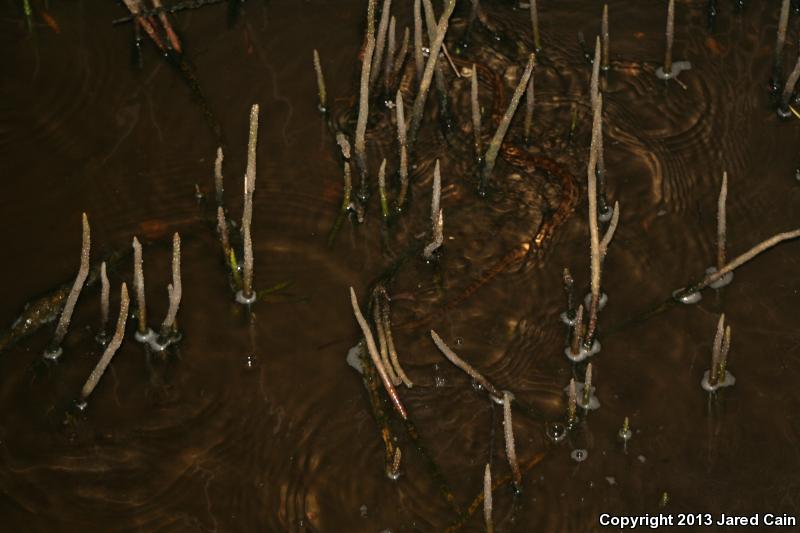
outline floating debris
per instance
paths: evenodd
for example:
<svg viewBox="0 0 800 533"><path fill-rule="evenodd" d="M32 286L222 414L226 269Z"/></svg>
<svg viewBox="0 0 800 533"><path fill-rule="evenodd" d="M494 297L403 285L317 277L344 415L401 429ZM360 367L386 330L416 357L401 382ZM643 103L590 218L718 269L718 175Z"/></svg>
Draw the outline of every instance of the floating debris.
<svg viewBox="0 0 800 533"><path fill-rule="evenodd" d="M67 333L75 306L89 273L90 245L91 247L90 228L86 213L82 213L82 237L81 256L79 270L71 289L68 295L60 316L52 338L43 355L46 359L54 361L60 357L63 351L61 345Z"/></svg>

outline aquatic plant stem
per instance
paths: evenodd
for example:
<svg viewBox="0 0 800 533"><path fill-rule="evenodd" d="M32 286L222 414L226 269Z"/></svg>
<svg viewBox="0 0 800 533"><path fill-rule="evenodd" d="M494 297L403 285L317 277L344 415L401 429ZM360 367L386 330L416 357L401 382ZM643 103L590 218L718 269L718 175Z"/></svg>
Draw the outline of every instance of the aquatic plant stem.
<svg viewBox="0 0 800 533"><path fill-rule="evenodd" d="M521 98L527 87L528 80L532 74L535 63L535 55L530 53L527 65L509 103L508 107L500 122L498 127L487 149L480 180L479 193L484 194L496 162L496 159L502 143Z"/></svg>
<svg viewBox="0 0 800 533"><path fill-rule="evenodd" d="M717 226L717 270L722 269L726 261L726 204L728 188L728 179L727 172L723 172L722 183L718 199Z"/></svg>
<svg viewBox="0 0 800 533"><path fill-rule="evenodd" d="M122 282L120 296L120 310L114 335L105 350L100 360L91 373L81 390L80 397L81 401L85 402L93 392L111 360L121 345L124 335L128 315L129 299L126 283Z"/></svg>
<svg viewBox="0 0 800 533"><path fill-rule="evenodd" d="M368 172L366 154L365 137L369 111L369 82L372 59L375 48L374 29L370 20L370 12L374 13L375 0L369 0L368 9L368 21L366 33L366 43L363 56L360 83L359 107L355 135L355 158L360 174L361 181L360 185L359 198L362 202L366 201L368 195L367 182L367 176Z"/></svg>
<svg viewBox="0 0 800 533"><path fill-rule="evenodd" d="M90 228L87 216L85 212L82 215L82 235L81 254L79 270L62 310L52 338L50 343L44 354L46 358L54 360L60 356L61 352L61 345L67 333L75 306L89 273L89 265L91 241L90 232Z"/></svg>
<svg viewBox="0 0 800 533"><path fill-rule="evenodd" d="M423 73L418 92L416 96L412 110L408 132L408 144L413 149L421 123L424 109L436 65L448 26L450 17L455 7L456 0L447 0L444 11L439 21L436 31L436 35L430 47L430 54Z"/></svg>
<svg viewBox="0 0 800 533"><path fill-rule="evenodd" d="M323 73L319 56L317 49L313 49L313 64L315 70L319 101L318 108L324 115L327 111L327 96L324 76Z"/></svg>
<svg viewBox="0 0 800 533"><path fill-rule="evenodd" d="M382 381L388 395L395 409L403 420L407 420L408 416L406 411L400 400L396 390L381 360L371 331L359 307L356 295L354 289L350 286L350 295L351 303L355 317L361 329L364 336L371 359Z"/></svg>

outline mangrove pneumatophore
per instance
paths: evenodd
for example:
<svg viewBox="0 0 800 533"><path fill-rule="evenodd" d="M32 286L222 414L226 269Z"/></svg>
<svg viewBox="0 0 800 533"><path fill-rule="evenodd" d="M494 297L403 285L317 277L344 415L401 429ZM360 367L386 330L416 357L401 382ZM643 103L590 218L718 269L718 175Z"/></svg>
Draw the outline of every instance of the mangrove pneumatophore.
<svg viewBox="0 0 800 533"><path fill-rule="evenodd" d="M426 260L432 260L434 253L443 245L443 210L440 206L441 194L441 177L439 160L437 159L435 163L431 207L431 242L423 249L423 255Z"/></svg>
<svg viewBox="0 0 800 533"><path fill-rule="evenodd" d="M800 237L800 228L795 230L777 234L756 245L752 248L734 259L725 265L720 269L708 274L700 281L685 288L679 289L673 292L673 298L682 303L687 304L693 304L699 302L702 298L700 291L721 279L730 272L749 261L759 254L784 241L794 239Z"/></svg>
<svg viewBox="0 0 800 533"><path fill-rule="evenodd" d="M511 403L513 398L512 394L507 391L503 391L503 419L506 455L512 474L513 484L517 493L522 492L522 476L517 458L513 428L511 409Z"/></svg>
<svg viewBox="0 0 800 533"><path fill-rule="evenodd" d="M89 397L95 389L111 360L121 345L124 335L127 321L129 304L129 297L126 284L123 282L121 286L120 295L120 309L115 331L101 358L91 373L81 390L78 406L81 410L85 408Z"/></svg>
<svg viewBox="0 0 800 533"><path fill-rule="evenodd" d="M236 301L244 305L249 305L256 301L256 293L253 289L253 255L251 231L253 203L256 177L256 154L258 131L259 104L255 104L251 107L249 127L249 134L247 158L247 164L244 183L244 206L242 220L243 254L244 260L241 290L236 293Z"/></svg>
<svg viewBox="0 0 800 533"><path fill-rule="evenodd" d="M372 60L375 49L374 26L374 18L375 0L369 0L366 33L366 45L364 49L360 82L359 106L355 134L355 158L361 180L358 195L362 204L366 203L368 195L367 175L368 175L366 152L366 131L369 112L369 84Z"/></svg>
<svg viewBox="0 0 800 533"><path fill-rule="evenodd" d="M789 16L790 0L782 0L777 29L776 45L775 49L771 82L770 83L771 89L775 94L779 91L782 80L783 60L783 52L788 24Z"/></svg>
<svg viewBox="0 0 800 533"><path fill-rule="evenodd" d="M373 52L372 61L369 78L369 86L372 88L379 76L381 63L383 59L387 38L391 6L391 0L383 0L381 16L378 27L374 53ZM388 54L386 60L390 62Z"/></svg>
<svg viewBox="0 0 800 533"><path fill-rule="evenodd" d="M706 269L706 274L712 274L723 268L726 262L726 243L727 237L726 210L726 206L728 190L728 179L727 172L723 172L722 182L718 199L717 222L717 256L716 267L713 266ZM709 285L713 288L720 288L729 284L733 279L734 273L731 271Z"/></svg>
<svg viewBox="0 0 800 533"><path fill-rule="evenodd" d="M537 0L530 0L529 6L533 38L534 49L535 53L539 53L542 49L539 26L539 18L538 11Z"/></svg>
<svg viewBox="0 0 800 533"><path fill-rule="evenodd" d="M482 164L483 158L481 134L481 112L479 102L479 90L477 69L474 62L471 69L471 98L470 96L473 135L474 141L475 156L478 167Z"/></svg>
<svg viewBox="0 0 800 533"><path fill-rule="evenodd" d="M794 66L786 81L785 86L782 93L777 111L780 118L789 118L792 114L790 107L790 102L795 92L795 87L800 77L800 53Z"/></svg>
<svg viewBox="0 0 800 533"><path fill-rule="evenodd" d="M177 329L177 324L176 319L182 296L181 267L181 243L180 236L176 231L173 235L172 276L172 282L168 287L169 304L167 313L162 323L158 337L150 342L150 346L157 351L162 351L168 346L180 340L180 335Z"/></svg>
<svg viewBox="0 0 800 533"><path fill-rule="evenodd" d="M43 355L48 360L57 360L61 355L63 351L61 345L67 333L75 306L89 273L90 245L91 247L90 228L87 215L83 212L82 217L82 240L80 264L78 273L61 312L58 322L51 340Z"/></svg>
<svg viewBox="0 0 800 533"><path fill-rule="evenodd" d="M327 112L327 99L325 83L319 56L317 49L313 49L313 61L316 77L319 101L318 106L319 111L323 114Z"/></svg>
<svg viewBox="0 0 800 533"><path fill-rule="evenodd" d="M99 331L96 336L96 340L102 345L105 345L107 341L107 330L109 315L109 309L110 287L107 272L106 262L102 261L100 269L101 290L100 297L100 304L101 318Z"/></svg>
<svg viewBox="0 0 800 533"><path fill-rule="evenodd" d="M725 316L723 312L718 321L714 341L712 348L711 368L705 372L701 381L701 387L708 392L714 393L717 389L734 385L736 380L732 374L727 371L727 361L730 345L731 330L730 326L725 327Z"/></svg>
<svg viewBox="0 0 800 533"><path fill-rule="evenodd" d="M134 252L134 273L133 277L134 287L134 291L136 295L137 307L136 312L138 325L134 338L139 342L146 343L151 341L155 334L147 325L147 318L145 292L145 284L143 270L143 263L142 248L138 239L134 236L132 244Z"/></svg>
<svg viewBox="0 0 800 533"><path fill-rule="evenodd" d="M607 72L610 68L610 42L609 31L608 8L608 4L604 4L602 15L601 24L602 50L603 48L601 69Z"/></svg>
<svg viewBox="0 0 800 533"><path fill-rule="evenodd" d="M384 333L386 342L390 365L394 374L399 380L395 385L402 383L409 388L413 387L413 382L410 380L400 364L394 341L391 325L390 312L390 298L384 286L380 285L375 289L375 305L380 307L380 314L376 318L376 327L380 324ZM379 327L378 332L382 331Z"/></svg>
<svg viewBox="0 0 800 533"><path fill-rule="evenodd" d="M525 94L525 105L524 128L524 141L526 145L530 145L531 141L531 132L533 120L535 97L534 90L534 75L532 74L529 78Z"/></svg>
<svg viewBox="0 0 800 533"><path fill-rule="evenodd" d="M486 152L484 163L480 178L479 194L485 194L488 183L494 168L501 145L524 92L527 87L529 78L531 77L535 64L535 54L530 54L525 69L494 135L491 140Z"/></svg>
<svg viewBox="0 0 800 533"><path fill-rule="evenodd" d="M408 164L407 141L404 106L404 101L400 90L398 90L395 97L396 111L397 133L399 152L399 170L398 170L400 185L396 207L397 212L402 211L405 206L408 190L409 183L408 172Z"/></svg>
<svg viewBox="0 0 800 533"><path fill-rule="evenodd" d="M491 467L489 463L485 465L483 485L483 508L485 528L487 533L493 533L494 530L492 516L493 505L492 496L492 482Z"/></svg>
<svg viewBox="0 0 800 533"><path fill-rule="evenodd" d="M382 362L376 346L372 332L366 320L361 312L354 289L350 286L350 297L354 315L360 327L367 346L368 352L379 375L386 391L395 409L403 420L407 420L408 416L406 411L400 400L396 390L391 380L387 371Z"/></svg>
<svg viewBox="0 0 800 533"><path fill-rule="evenodd" d="M451 349L447 345L435 331L430 330L431 337L437 347L448 360L468 375L489 394L492 399L497 403L503 403L503 394L481 374L473 367L468 363L462 359Z"/></svg>
<svg viewBox="0 0 800 533"><path fill-rule="evenodd" d="M421 82L424 68L423 43L423 36L421 12L421 4L420 0L414 0L414 5L413 9L414 15L414 58L417 83Z"/></svg>
<svg viewBox="0 0 800 533"><path fill-rule="evenodd" d="M429 59L426 63L413 106L408 129L408 143L412 150L417 138L417 135L422 121L425 105L437 62L448 26L450 17L455 7L456 0L447 0L444 11L437 26L435 38L431 42Z"/></svg>
<svg viewBox="0 0 800 533"><path fill-rule="evenodd" d="M378 337L381 361L388 375L390 380L394 386L398 386L402 383L399 377L398 377L390 360L386 330L385 330L382 312L383 304L383 292L385 295L385 290L381 285L373 292L373 319Z"/></svg>
<svg viewBox="0 0 800 533"><path fill-rule="evenodd" d="M221 146L217 148L214 169L215 199L218 207L224 207L224 189L222 168L224 156L222 147Z"/></svg>

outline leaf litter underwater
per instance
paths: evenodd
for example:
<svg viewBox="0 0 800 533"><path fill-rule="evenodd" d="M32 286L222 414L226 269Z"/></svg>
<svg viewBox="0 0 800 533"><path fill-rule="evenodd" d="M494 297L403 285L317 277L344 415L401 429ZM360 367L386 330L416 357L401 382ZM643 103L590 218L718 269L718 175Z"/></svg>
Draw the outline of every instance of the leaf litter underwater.
<svg viewBox="0 0 800 533"><path fill-rule="evenodd" d="M117 4L33 2L4 7L2 45L8 50L0 140L6 171L0 203L3 222L3 324L0 358L0 514L8 530L484 531L484 466L490 465L494 530L588 531L598 529L598 515L682 512L800 514L798 475L800 337L796 323L798 243L789 239L741 266L728 286L703 288L697 305L683 305L671 296L774 235L798 228L797 117L776 114L799 51L792 10L773 93L780 2L676 2L671 80L658 79L665 62L667 1L608 2L609 54L599 73L600 99L590 89L595 35L601 34L602 5L585 1L538 4L541 48L536 55L531 130L524 130L529 85L521 84L534 40L528 6L484 1L473 18L470 2L457 2L433 70L418 136L408 138L408 200L396 210L400 187L396 92L410 122L418 90L413 6L376 2L375 48L385 25L383 58L370 89L364 141L368 199L363 203L357 139L360 84L367 2L250 2L170 3L171 38L158 10L133 23L110 24L129 12ZM618 226L602 260L597 337L587 334L591 297L588 179L595 99L601 106L599 210L618 204ZM106 349L95 340L101 326L101 260L107 260L110 301L106 330L110 340L120 307L120 284L127 283L131 309L122 344L81 411L81 389ZM81 212L91 221L91 266L56 363L42 359L77 271ZM169 307L168 284L180 304L163 352L135 341L139 314L131 239L141 240L148 326L159 334ZM364 347L347 288L353 287L382 366L408 419L399 415ZM482 195L477 194L484 157L518 87L519 102ZM250 208L255 303L237 303L246 258L241 221ZM237 267L220 248L213 166L222 145L223 215ZM471 78L475 66L482 134L476 161ZM248 171L248 112L258 103L258 138ZM325 113L319 111L313 49L326 85ZM459 369L438 349L430 331L477 375ZM725 258L719 262L720 204L726 212ZM173 274L173 235L180 233L180 281ZM352 197L343 203L343 165L351 165ZM142 35L133 69L128 59L136 27ZM385 158L385 218L377 176ZM345 135L354 152L344 160L336 134ZM433 30L448 2L433 2ZM436 162L440 173L440 199L432 203ZM582 327L565 325L570 319L583 303ZM570 305L564 291L565 267L572 281ZM423 46L431 41L421 5ZM441 245L422 255L441 229ZM157 29L160 46L142 28ZM728 200L719 199L724 172ZM599 238L610 223L600 216Z"/></svg>

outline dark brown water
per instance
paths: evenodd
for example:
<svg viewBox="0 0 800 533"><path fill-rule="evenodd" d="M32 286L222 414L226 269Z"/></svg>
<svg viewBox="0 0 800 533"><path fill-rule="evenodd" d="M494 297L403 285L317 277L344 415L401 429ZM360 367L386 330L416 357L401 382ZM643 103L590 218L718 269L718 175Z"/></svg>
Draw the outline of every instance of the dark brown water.
<svg viewBox="0 0 800 533"><path fill-rule="evenodd" d="M564 419L564 388L575 371L564 356L562 268L570 267L582 296L589 280L586 174L590 120L587 65L576 35L581 30L590 46L600 26L601 4L586 1L540 2L544 52L536 71L535 154L550 158L575 177L580 193L576 209L540 255L518 262L462 300L467 286L531 236L564 196L563 182L498 161L488 199L477 198L468 113L468 84L448 70L455 133L442 136L433 92L415 160L411 210L385 233L374 193L364 226L345 222L332 249L325 244L341 203L341 164L333 138L317 110L311 50L320 50L336 123L351 133L365 2L246 2L237 22L228 26L225 4L182 13L174 18L207 106L218 120L225 145L226 205L239 218L249 106L262 105L254 225L256 287L292 284L258 301L249 317L231 298L212 226L214 133L186 79L146 41L143 70L130 67L132 29L109 24L126 11L110 2L34 2L34 30L29 34L19 1L0 6L0 106L2 292L0 322L10 325L26 302L73 278L79 257L80 212L90 214L94 258L128 247L134 234L144 242L149 313L155 326L166 313L171 233L183 236L184 297L178 320L185 338L165 362L152 357L128 337L82 414L73 417L70 405L103 350L93 341L99 319L97 288L83 292L59 364L47 367L38 363L51 331L45 328L0 355L0 522L9 531L439 531L458 521L401 423L392 423L404 456L399 481L385 477L383 444L362 381L344 357L360 336L347 299L351 284L365 303L369 284L426 238L433 160L442 159L445 247L438 267L411 255L390 284L399 357L416 386L399 391L427 451L439 467L462 511L480 493L486 460L498 478L509 475L502 440L502 412L439 354L427 333L430 328L501 388L542 412L542 420L515 414L516 449L523 465L544 454L525 474L521 496L506 484L495 492L495 526L500 531L595 531L599 513L800 513L800 357L798 243L785 243L738 270L733 284L719 292L706 290L699 306L670 306L652 316L645 315L714 262L717 194L723 170L729 172L728 256L736 256L767 236L799 226L800 187L794 176L800 132L796 119L778 121L768 93L779 1L747 2L743 12L722 1L714 31L707 28L706 1L677 1L675 60L691 60L692 69L667 86L652 74L663 58L666 1L610 2L612 67L604 88L609 198L621 202L621 223L605 262L603 287L610 300L599 321L603 351L592 360L601 405L558 445L547 440L544 422ZM482 80L482 102L488 111L514 89L531 43L527 12L501 2L483 2L500 41L480 25L462 60L486 65L501 85ZM700 389L720 311L733 329L729 368L738 382L713 401ZM393 174L397 158L389 112L376 102L367 140L371 168L386 156ZM796 17L792 16L785 55L786 70L796 61ZM132 273L127 258L111 276L113 296ZM454 51L467 13L457 8L448 42ZM615 436L628 415L634 434L625 451ZM396 2L399 29L410 23L410 6ZM567 143L573 104L578 118L574 141ZM480 510L463 530L483 530ZM570 459L574 449L588 450L585 462ZM519 142L520 115L508 135ZM196 201L195 183L208 200Z"/></svg>

